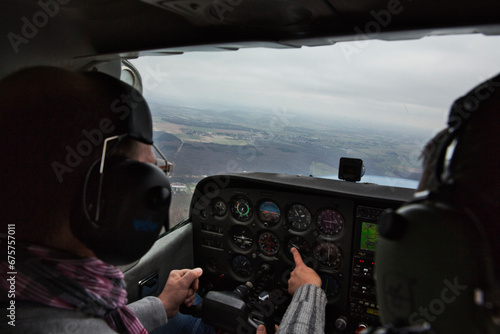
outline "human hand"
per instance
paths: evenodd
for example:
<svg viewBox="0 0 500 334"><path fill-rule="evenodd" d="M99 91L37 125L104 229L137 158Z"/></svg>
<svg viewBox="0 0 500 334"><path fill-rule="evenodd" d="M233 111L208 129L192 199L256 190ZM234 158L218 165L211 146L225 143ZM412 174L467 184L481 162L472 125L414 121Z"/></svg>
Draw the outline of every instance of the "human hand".
<svg viewBox="0 0 500 334"><path fill-rule="evenodd" d="M266 327L263 325L259 325L256 331L257 334L267 334ZM275 332L279 331L278 330L278 326L276 324L275 326Z"/></svg>
<svg viewBox="0 0 500 334"><path fill-rule="evenodd" d="M292 247L291 249L296 267L291 273L290 278L288 281L288 291L292 296L298 288L303 285L310 284L314 284L321 288L322 283L321 279L317 273L313 269L309 267L303 262L300 254L296 248Z"/></svg>
<svg viewBox="0 0 500 334"><path fill-rule="evenodd" d="M195 294L199 285L199 278L202 274L202 269L200 268L191 269L173 270L171 271L163 290L158 297L162 302L168 318L172 318L178 313L180 305L183 303L189 307L193 305Z"/></svg>

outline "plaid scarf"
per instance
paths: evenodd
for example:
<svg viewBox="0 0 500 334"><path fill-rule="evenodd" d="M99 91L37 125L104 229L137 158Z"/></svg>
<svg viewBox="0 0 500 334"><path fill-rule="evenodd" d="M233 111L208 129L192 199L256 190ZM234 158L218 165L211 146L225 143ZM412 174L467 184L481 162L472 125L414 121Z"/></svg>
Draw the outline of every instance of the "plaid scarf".
<svg viewBox="0 0 500 334"><path fill-rule="evenodd" d="M111 328L119 333L142 334L148 334L133 312L126 306L127 300L123 273L119 269L96 258L78 258L58 251L35 245L22 245L17 242L16 247L15 279L16 289L15 293L16 299L34 302L52 307L79 311L91 316L104 319ZM0 263L0 289L8 291L7 273L14 271L9 269L9 265L3 257ZM6 239L0 238L0 244L6 243Z"/></svg>

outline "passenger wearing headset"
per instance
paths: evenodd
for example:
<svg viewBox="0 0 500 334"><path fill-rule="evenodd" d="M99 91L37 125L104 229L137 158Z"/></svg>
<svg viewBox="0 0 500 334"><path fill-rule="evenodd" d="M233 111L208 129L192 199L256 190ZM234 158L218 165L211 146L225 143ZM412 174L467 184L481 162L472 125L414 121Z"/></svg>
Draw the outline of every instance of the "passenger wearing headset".
<svg viewBox="0 0 500 334"><path fill-rule="evenodd" d="M139 259L154 243L163 225L167 227L171 191L167 176L158 166L153 150L151 114L140 93L116 79L100 73L81 74L50 67L40 67L21 71L0 81L1 191L0 243L3 254L14 255L9 259L3 256L0 262L0 302L7 313L0 321L2 332L33 333L145 333L162 325L177 314L181 304L192 305L202 269L172 270L160 297L147 297L127 306L126 292L122 272L111 264L125 264Z"/></svg>
<svg viewBox="0 0 500 334"><path fill-rule="evenodd" d="M364 333L489 333L500 333L500 244L498 240L500 229L498 214L500 207L500 183L498 179L500 168L500 156L498 152L500 145L500 74L476 87L453 103L448 120L448 128L438 133L427 145L423 152L424 170L415 199L393 212L389 212L380 219L379 226L380 236L376 251L376 269L377 295L384 329L368 330Z"/></svg>
<svg viewBox="0 0 500 334"><path fill-rule="evenodd" d="M500 334L500 326L500 226L498 215L500 208L500 184L498 180L500 168L500 156L498 152L500 145L500 74L476 87L453 103L448 120L448 128L441 131L428 143L423 152L424 169L414 201L404 205L396 211L388 210L381 218L378 225L380 235L376 251L376 268L377 295L383 327L364 329L361 334L459 334ZM265 333L265 328L261 325L259 333ZM311 316L304 313L303 317Z"/></svg>

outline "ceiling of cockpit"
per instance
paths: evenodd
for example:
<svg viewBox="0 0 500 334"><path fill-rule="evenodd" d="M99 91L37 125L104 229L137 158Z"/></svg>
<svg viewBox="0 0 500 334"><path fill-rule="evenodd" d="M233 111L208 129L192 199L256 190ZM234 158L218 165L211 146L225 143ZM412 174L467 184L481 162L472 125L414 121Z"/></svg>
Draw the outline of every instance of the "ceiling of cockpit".
<svg viewBox="0 0 500 334"><path fill-rule="evenodd" d="M232 50L244 47L261 46L279 48L332 44L338 41L365 39L411 39L433 34L468 33L500 34L500 1L486 0L262 0L1 0L0 5L2 38L0 44L0 77L23 66L43 64L77 67L85 65L92 59L113 59L120 55L131 57L146 54L173 54L195 50Z"/></svg>

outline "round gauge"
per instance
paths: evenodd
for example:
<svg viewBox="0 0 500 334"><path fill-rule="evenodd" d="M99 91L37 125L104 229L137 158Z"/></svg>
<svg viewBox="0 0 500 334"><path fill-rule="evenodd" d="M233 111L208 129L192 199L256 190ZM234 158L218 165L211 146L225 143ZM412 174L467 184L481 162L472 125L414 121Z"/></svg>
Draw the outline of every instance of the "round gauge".
<svg viewBox="0 0 500 334"><path fill-rule="evenodd" d="M277 205L274 202L270 201L265 201L260 204L258 214L259 219L265 224L274 225L275 225L279 222L280 218L280 210Z"/></svg>
<svg viewBox="0 0 500 334"><path fill-rule="evenodd" d="M233 216L238 220L242 222L248 221L252 216L252 211L251 206L249 202L246 198L242 197L238 197L234 200L231 208Z"/></svg>
<svg viewBox="0 0 500 334"><path fill-rule="evenodd" d="M223 216L225 215L227 211L227 207L224 201L220 200L216 200L213 206L213 210L215 215L218 216Z"/></svg>
<svg viewBox="0 0 500 334"><path fill-rule="evenodd" d="M341 266L342 258L341 252L339 248L335 244L328 242L322 242L317 245L314 250L314 256L321 265L335 268L339 268Z"/></svg>
<svg viewBox="0 0 500 334"><path fill-rule="evenodd" d="M263 254L270 256L273 256L277 254L279 250L280 244L279 240L276 235L270 232L263 232L259 237L258 242L260 250Z"/></svg>
<svg viewBox="0 0 500 334"><path fill-rule="evenodd" d="M322 283L322 289L324 290L327 297L329 299L333 298L337 296L339 292L340 285L338 281L334 276L327 274L322 274L318 275L320 276Z"/></svg>
<svg viewBox="0 0 500 334"><path fill-rule="evenodd" d="M327 209L320 212L318 216L317 221L318 228L320 232L326 235L331 236L336 235L342 232L344 228L344 220L339 212L331 209Z"/></svg>
<svg viewBox="0 0 500 334"><path fill-rule="evenodd" d="M295 204L288 210L287 214L287 218L290 225L293 230L300 231L304 231L310 226L311 222L311 215L307 208L299 204Z"/></svg>
<svg viewBox="0 0 500 334"><path fill-rule="evenodd" d="M241 249L246 250L251 248L253 244L253 237L251 232L248 228L241 226L236 226L233 230L233 241L235 245Z"/></svg>
<svg viewBox="0 0 500 334"><path fill-rule="evenodd" d="M311 249L307 241L303 238L299 236L293 236L295 237L290 238L287 243L287 255L292 259L293 259L293 255L291 252L291 248L293 247L297 249L303 258L307 257Z"/></svg>
<svg viewBox="0 0 500 334"><path fill-rule="evenodd" d="M232 261L232 269L235 274L241 277L246 278L251 276L253 271L252 265L250 260L246 257L242 255L237 255Z"/></svg>

